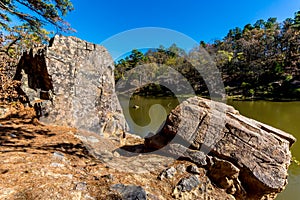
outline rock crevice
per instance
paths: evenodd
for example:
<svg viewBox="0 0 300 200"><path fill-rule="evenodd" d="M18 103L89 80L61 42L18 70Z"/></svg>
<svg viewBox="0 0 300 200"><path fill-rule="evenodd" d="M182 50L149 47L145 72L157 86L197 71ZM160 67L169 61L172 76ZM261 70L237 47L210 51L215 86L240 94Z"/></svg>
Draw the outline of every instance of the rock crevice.
<svg viewBox="0 0 300 200"><path fill-rule="evenodd" d="M282 131L248 118L241 115L232 107L222 103L216 102L198 97L193 97L184 102L171 112L167 119L166 123L161 131L155 135L144 140L147 147L165 150L174 155L188 159L205 168L208 170L208 175L215 183L238 199L262 199L269 196L271 199L284 189L287 182L287 171L291 161L291 153L289 149L296 139L291 135ZM182 146L183 142L178 142L178 138L189 144ZM228 169L235 169L233 175Z"/></svg>
<svg viewBox="0 0 300 200"><path fill-rule="evenodd" d="M109 53L104 47L87 42L74 37L66 37L57 35L51 41L49 46L32 49L28 52L25 52L21 58L16 72L15 79L23 81L22 88L28 98L28 102L36 108L40 121L51 124L71 126L76 128L103 134L115 135L119 136L123 134L127 127L125 119L114 89L114 63Z"/></svg>

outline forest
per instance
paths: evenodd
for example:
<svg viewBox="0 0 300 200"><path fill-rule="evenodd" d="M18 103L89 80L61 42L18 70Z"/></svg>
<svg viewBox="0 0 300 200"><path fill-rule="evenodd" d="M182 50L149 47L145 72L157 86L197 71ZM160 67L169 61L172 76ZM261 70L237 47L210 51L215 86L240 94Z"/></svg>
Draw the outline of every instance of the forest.
<svg viewBox="0 0 300 200"><path fill-rule="evenodd" d="M289 18L279 23L276 18L270 18L266 20L261 19L252 24L247 24L242 28L237 27L228 31L228 33L223 39L208 43L200 41L198 46L188 52L174 44L169 47L165 47L161 46L156 49L148 49L145 53L136 49L132 50L131 54L121 59L115 63L115 74L116 82L123 79L133 85L139 85L133 80L134 74L126 75L126 72L138 66L148 64L152 65L152 70L147 72L148 75L160 73L161 66L168 66L173 68L187 79L193 88L196 94L202 96L209 96L209 92L205 83L204 78L193 66L191 59L199 49L205 50L213 60L221 75L227 96L239 99L259 99L282 100L300 100L300 11L297 11L293 18ZM172 95L168 89L159 83L153 83L138 89L136 92L140 95ZM170 76L172 80L167 80L173 82L175 78Z"/></svg>

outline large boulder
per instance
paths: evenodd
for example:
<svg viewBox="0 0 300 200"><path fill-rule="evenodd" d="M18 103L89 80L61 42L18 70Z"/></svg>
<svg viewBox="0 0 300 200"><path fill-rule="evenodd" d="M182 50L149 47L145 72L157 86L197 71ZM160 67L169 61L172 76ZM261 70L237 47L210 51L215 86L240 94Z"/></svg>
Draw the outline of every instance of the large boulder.
<svg viewBox="0 0 300 200"><path fill-rule="evenodd" d="M233 194L238 199L262 199L267 198L271 199L275 198L276 194L282 191L287 183L288 170L291 160L290 146L295 142L295 138L289 134L259 122L240 115L234 108L223 103L213 101L198 97L194 97L185 101L170 113L164 126L160 132L153 136L145 139L145 146L153 148L162 149L178 156L187 158L206 168L208 177L220 187L226 190L229 194Z"/></svg>
<svg viewBox="0 0 300 200"><path fill-rule="evenodd" d="M87 42L74 37L67 37L56 35L50 42L50 46L36 48L24 53L20 60L16 73L15 79L22 81L22 89L27 96L28 103L34 106L40 121L50 124L65 125L101 134L106 133L120 135L126 130L126 122L120 105L114 90L114 63L109 53L104 47Z"/></svg>

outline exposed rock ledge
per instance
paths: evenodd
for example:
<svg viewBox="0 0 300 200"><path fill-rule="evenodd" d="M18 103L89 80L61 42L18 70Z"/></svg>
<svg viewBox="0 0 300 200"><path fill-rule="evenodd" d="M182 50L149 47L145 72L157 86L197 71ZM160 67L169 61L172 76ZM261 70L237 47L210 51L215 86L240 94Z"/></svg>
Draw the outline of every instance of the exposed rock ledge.
<svg viewBox="0 0 300 200"><path fill-rule="evenodd" d="M287 171L291 161L291 153L289 149L296 140L292 135L241 115L232 107L222 103L212 101L198 97L194 97L185 101L174 110L170 114L162 131L155 135L146 139L145 143L147 147L157 148L177 156L183 157L193 161L204 167L208 170L208 176L218 185L229 193L234 195L237 199L253 199L274 198L276 194L282 191L287 183Z"/></svg>
<svg viewBox="0 0 300 200"><path fill-rule="evenodd" d="M14 124L13 120L7 118L18 115L9 112L7 108L3 108L0 114L1 154L5 155L2 160L5 164L5 170L2 174L7 182L0 186L0 198L13 197L24 182L22 169L26 169L26 180L40 180L42 186L48 178L55 181L47 183L52 189L45 193L40 189L37 197L44 197L49 194L54 198L71 199L97 199L95 191L90 191L91 188L98 188L102 199L217 199L274 199L287 183L287 170L291 159L290 146L295 142L295 138L286 133L242 116L230 106L196 97L189 99L172 111L162 131L155 135L144 140L127 134L124 147L115 137L123 137L127 126L114 90L113 61L105 48L71 37L56 36L52 41L50 46L25 53L19 64L15 78L23 81L23 91L28 95L28 103L34 106L41 121L50 124L69 126L77 129L68 130L54 126L34 126L18 121ZM147 152L151 149L161 149L157 153L164 152L183 159L179 162L168 156ZM26 181L26 187L35 188L34 182ZM73 153L79 145L81 152L79 156ZM31 158L18 163L13 160L22 160L23 156ZM51 162L53 156L63 161ZM12 176L20 185L15 188ZM23 148L25 155L17 153ZM79 168L76 163L84 160ZM84 156L87 148L90 155ZM10 167L19 167L14 172ZM58 168L63 172L58 172L53 168ZM35 192L26 188L26 192ZM41 168L48 173L41 173ZM61 181L58 189L57 180ZM137 153L131 153L125 150L130 150ZM35 162L40 164L32 167ZM93 160L92 155L98 160Z"/></svg>

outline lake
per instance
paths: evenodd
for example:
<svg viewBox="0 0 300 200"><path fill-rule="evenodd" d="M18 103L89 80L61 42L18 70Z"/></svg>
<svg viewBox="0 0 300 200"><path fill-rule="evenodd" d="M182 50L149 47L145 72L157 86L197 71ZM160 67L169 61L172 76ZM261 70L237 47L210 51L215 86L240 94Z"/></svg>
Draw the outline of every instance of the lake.
<svg viewBox="0 0 300 200"><path fill-rule="evenodd" d="M155 98L135 96L134 98L130 99L129 104L125 97L119 97L123 110L131 132L144 137L150 132L157 132L166 118L169 112L177 106L182 100L173 98ZM295 136L298 141L300 140L300 102L282 102L260 101L238 101L228 100L227 104L234 106L241 114L285 131ZM288 180L289 182L286 188L275 200L299 199L300 195L300 167L293 162L289 169L289 176ZM300 161L300 142L295 142L292 148L293 157Z"/></svg>
<svg viewBox="0 0 300 200"><path fill-rule="evenodd" d="M242 114L246 116L270 125L285 131L291 134L297 138L297 142L293 145L292 150L292 155L298 160L300 160L300 102L282 102L260 101L234 101L230 100L232 101L228 101L228 104L234 106ZM289 169L289 173L288 184L286 188L283 192L279 194L276 200L290 200L299 199L300 195L300 167L293 162Z"/></svg>

